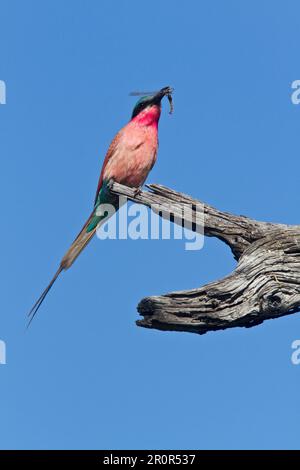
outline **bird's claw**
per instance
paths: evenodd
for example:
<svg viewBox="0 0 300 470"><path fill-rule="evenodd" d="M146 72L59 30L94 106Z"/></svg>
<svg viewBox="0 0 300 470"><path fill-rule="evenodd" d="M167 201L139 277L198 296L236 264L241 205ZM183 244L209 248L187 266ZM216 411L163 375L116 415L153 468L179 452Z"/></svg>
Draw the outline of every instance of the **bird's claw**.
<svg viewBox="0 0 300 470"><path fill-rule="evenodd" d="M137 187L139 188L134 188L133 198L134 197L136 197L141 194L142 190L141 191L141 187Z"/></svg>

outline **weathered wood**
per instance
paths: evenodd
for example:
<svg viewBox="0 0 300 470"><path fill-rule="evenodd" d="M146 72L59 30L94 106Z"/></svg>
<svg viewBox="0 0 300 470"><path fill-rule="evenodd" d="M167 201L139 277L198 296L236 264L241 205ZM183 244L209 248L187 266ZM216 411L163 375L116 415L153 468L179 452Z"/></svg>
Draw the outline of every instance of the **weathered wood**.
<svg viewBox="0 0 300 470"><path fill-rule="evenodd" d="M261 323L266 320L297 312L300 308L300 226L292 226L262 222L220 211L189 196L159 185L148 185L150 191L142 191L137 194L135 189L113 183L111 189L114 194L121 195L149 207L156 204L164 207L162 217L170 217L170 214L181 215L183 206L189 204L193 206L204 205L204 235L218 238L228 244L235 258L238 262L235 270L225 278L196 289L170 293L158 296L147 297L141 300L138 306L138 311L144 318L136 322L138 326L163 330L185 331L203 334L209 331L239 326L250 327ZM200 232L202 227L195 223L195 215L193 209L189 215L184 214L184 222L193 223L193 229Z"/></svg>

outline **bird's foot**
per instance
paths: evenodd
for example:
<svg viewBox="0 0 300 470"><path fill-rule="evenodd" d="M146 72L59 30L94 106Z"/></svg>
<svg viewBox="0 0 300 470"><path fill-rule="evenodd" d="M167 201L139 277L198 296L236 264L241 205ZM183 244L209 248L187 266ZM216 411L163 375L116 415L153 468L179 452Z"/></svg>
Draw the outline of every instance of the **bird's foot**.
<svg viewBox="0 0 300 470"><path fill-rule="evenodd" d="M142 189L141 185L140 187L134 188L133 198L134 197L136 197L141 194L142 190Z"/></svg>

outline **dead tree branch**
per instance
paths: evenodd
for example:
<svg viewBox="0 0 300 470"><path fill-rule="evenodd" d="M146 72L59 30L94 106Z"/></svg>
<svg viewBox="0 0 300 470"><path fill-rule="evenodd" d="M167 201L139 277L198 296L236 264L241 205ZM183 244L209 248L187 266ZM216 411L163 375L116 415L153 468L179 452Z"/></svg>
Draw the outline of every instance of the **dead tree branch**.
<svg viewBox="0 0 300 470"><path fill-rule="evenodd" d="M143 191L138 194L131 188L113 182L111 189L113 193L150 207L156 204L163 207L162 217L175 217L175 223L183 213L182 206L189 204L193 208L189 215L184 214L184 223L192 223L195 231L201 231L201 227L197 224L194 210L198 204L204 205L204 232L206 236L217 237L229 246L237 262L236 269L225 278L196 289L169 293L164 295L147 297L141 300L138 306L138 311L144 318L136 322L138 326L163 330L185 331L203 334L209 331L239 326L250 327L259 324L268 319L272 319L297 312L300 308L300 226L292 226L262 222L220 211L189 196L159 185L148 185L150 191Z"/></svg>

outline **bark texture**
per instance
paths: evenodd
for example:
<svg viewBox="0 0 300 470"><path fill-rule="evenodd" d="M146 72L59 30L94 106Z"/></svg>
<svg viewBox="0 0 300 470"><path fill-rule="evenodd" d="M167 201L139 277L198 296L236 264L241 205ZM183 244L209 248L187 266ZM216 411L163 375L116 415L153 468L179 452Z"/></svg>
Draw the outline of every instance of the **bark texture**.
<svg viewBox="0 0 300 470"><path fill-rule="evenodd" d="M217 237L229 246L237 263L236 269L230 274L222 279L192 290L179 291L157 296L146 297L139 302L137 309L143 318L137 321L137 325L148 328L191 332L203 334L209 331L237 327L251 327L259 324L268 319L272 319L299 311L300 305L300 226L292 226L262 222L220 211L187 195L175 191L160 185L148 185L149 191L143 191L137 194L136 190L113 182L111 189L113 193L148 206L158 205L164 209L159 214L163 217L169 217L177 223L191 223L194 231L203 232L205 236ZM196 220L195 209L203 205L204 217L200 222ZM183 208L188 204L192 208L189 213L183 212Z"/></svg>

